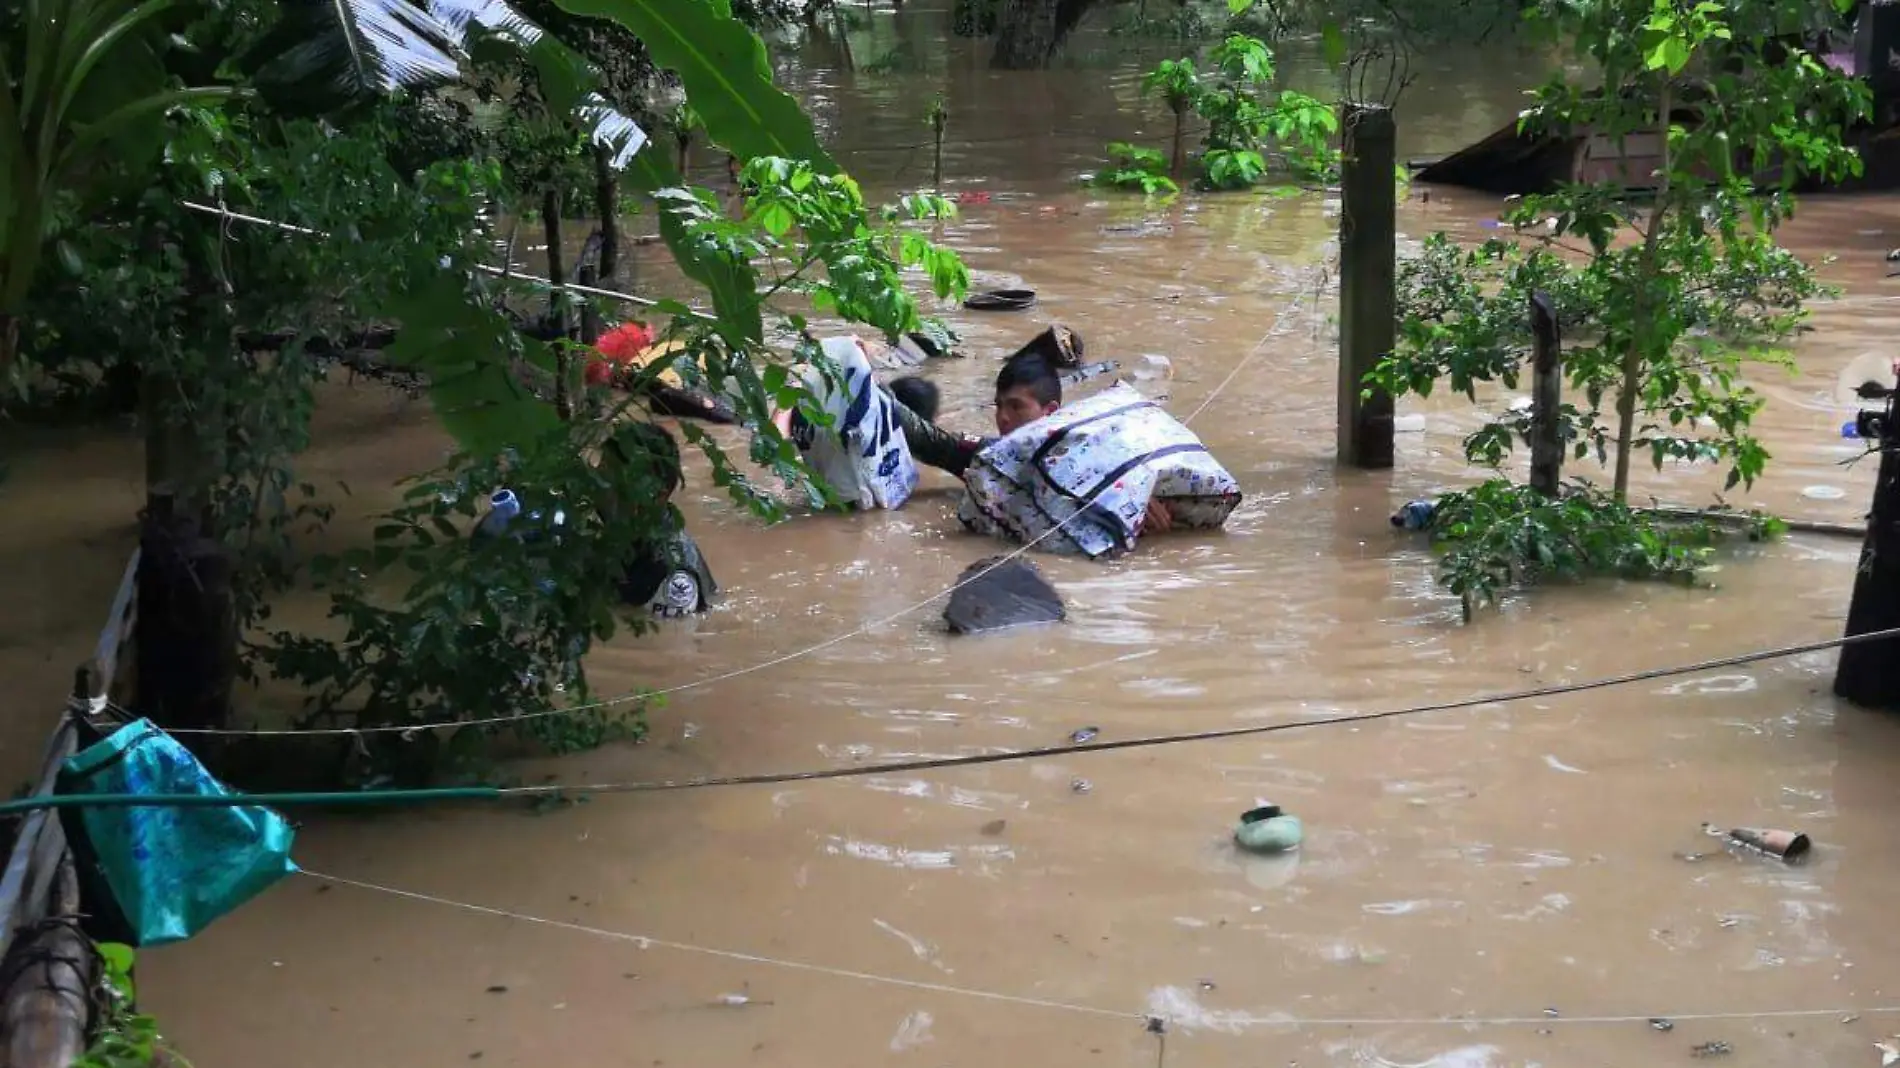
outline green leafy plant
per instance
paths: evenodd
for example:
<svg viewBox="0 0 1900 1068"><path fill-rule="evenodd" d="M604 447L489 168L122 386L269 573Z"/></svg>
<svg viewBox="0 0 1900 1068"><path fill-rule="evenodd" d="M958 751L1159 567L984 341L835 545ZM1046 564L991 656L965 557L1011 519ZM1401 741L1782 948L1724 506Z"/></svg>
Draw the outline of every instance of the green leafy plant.
<svg viewBox="0 0 1900 1068"><path fill-rule="evenodd" d="M162 1038L155 1018L137 1011L132 971L136 954L132 947L116 943L104 943L96 946L99 969L99 995L100 1017L95 1021L94 1032L86 1049L74 1063L72 1068L154 1068L160 1064L189 1068L189 1064Z"/></svg>
<svg viewBox="0 0 1900 1068"><path fill-rule="evenodd" d="M1691 582L1711 554L1715 533L1707 522L1665 521L1633 509L1584 482L1574 483L1569 493L1552 498L1505 479L1494 479L1440 497L1431 527L1434 544L1442 550L1438 571L1441 584L1460 599L1464 619L1469 622L1478 606L1496 601L1504 590L1517 585L1600 576Z"/></svg>
<svg viewBox="0 0 1900 1068"><path fill-rule="evenodd" d="M237 90L144 105L152 153L90 151L47 186L32 252L58 247L60 270L40 270L16 321L26 323L37 374L130 383L152 433L150 453L193 517L206 505L220 540L270 550L271 567L242 556L238 614L246 624L266 619L269 592L289 579L282 524L322 518L290 462L307 439L314 384L335 361L419 382L463 452L388 516L371 545L312 566L328 593L340 635L273 634L256 652L262 664L310 690L312 723L401 725L486 711L509 719L576 699L586 689L581 656L621 626L609 577L628 549L671 529L672 512L639 508L576 521L560 541L470 546L460 537L479 497L500 484L548 497L575 516L600 516L601 476L579 457L617 413L606 396L580 391L570 345L527 337L506 306L533 291L480 273L496 239L490 219L537 193L573 197L606 148L625 164L624 187L655 205L662 235L686 277L711 294L712 316L669 302L658 311L683 376L731 396L751 429L750 457L792 483L809 482L795 451L766 418L771 408L804 402L788 363L817 357L805 316L821 310L887 333L940 329L906 288L915 275L937 296L959 296L969 279L960 261L920 231L952 210L939 198L913 198L876 213L819 144L808 116L774 84L762 43L725 0L619 0L565 5L570 30L599 19L640 49L622 70L605 47L584 57L506 4L485 7L472 33L451 32L389 0L278 4L241 0L176 29L174 85L196 66L235 76L259 92L238 102ZM619 105L647 76L684 95L709 139L747 163L743 218L728 219L708 192L684 187L667 151L617 155L632 142ZM606 714L520 719L518 731L468 730L360 751L350 777L416 779L471 766L496 732L561 750L637 728L637 719ZM777 508L705 433L686 432L714 461L715 480L761 516ZM286 226L254 229L182 207L182 199L215 202ZM10 50L1 79L19 113L26 53ZM767 315L794 344L790 353L768 345ZM271 51L309 43L280 64Z"/></svg>
<svg viewBox="0 0 1900 1068"><path fill-rule="evenodd" d="M1115 141L1108 146L1109 166L1091 178L1091 183L1099 187L1141 192L1147 195L1163 194L1171 196L1179 192L1179 186L1167 175L1168 162L1161 152Z"/></svg>
<svg viewBox="0 0 1900 1068"><path fill-rule="evenodd" d="M94 168L115 161L151 162L162 151L161 118L179 106L227 98L235 91L227 86L176 88L158 58L172 43L161 22L176 0L42 0L0 15L6 43L0 45L0 209L0 374L13 371L21 317L59 212L82 213L94 208L104 190Z"/></svg>
<svg viewBox="0 0 1900 1068"><path fill-rule="evenodd" d="M1197 115L1205 124L1195 183L1208 191L1252 188L1276 172L1301 180L1329 180L1336 174L1340 156L1334 144L1339 122L1334 111L1311 96L1289 90L1272 91L1275 71L1271 49L1257 37L1231 34L1209 52L1210 70L1202 72L1190 57L1164 61L1142 79L1142 93L1160 97L1173 118L1169 175L1178 182L1185 175L1189 159L1184 139L1188 115Z"/></svg>
<svg viewBox="0 0 1900 1068"><path fill-rule="evenodd" d="M1866 109L1866 90L1785 42L1817 14L1794 0L1726 6L1672 0L1599 0L1585 5L1553 5L1546 16L1590 57L1598 74L1587 89L1559 79L1541 88L1524 128L1563 136L1600 135L1610 145L1650 136L1660 155L1646 203L1632 202L1623 186L1645 184L1645 174L1561 186L1556 192L1521 198L1504 216L1519 236L1464 249L1438 234L1400 272L1399 345L1368 377L1368 384L1397 395L1428 395L1440 381L1476 401L1481 386L1517 387L1530 353L1527 304L1533 291L1548 293L1564 326L1562 365L1570 399L1555 416L1575 459L1594 456L1614 470L1610 490L1567 497L1560 511L1575 534L1588 515L1600 515L1603 534L1589 558L1614 562L1617 573L1675 574L1685 557L1655 557L1651 526L1631 523L1627 510L1633 460L1720 464L1728 487L1752 485L1770 457L1749 427L1764 401L1747 381L1749 367L1787 363L1781 347L1803 326L1806 302L1827 292L1807 264L1774 243L1774 231L1793 209L1788 191L1799 178L1857 174L1860 160L1843 143L1844 130ZM1529 434L1530 414L1516 411L1490 420L1464 442L1471 461L1498 467ZM1520 523L1522 508L1475 511L1461 538L1503 555L1532 544L1478 531L1485 522ZM1496 584L1460 579L1470 598L1487 599ZM1523 568L1487 568L1493 580ZM1633 557L1611 551L1621 540Z"/></svg>
<svg viewBox="0 0 1900 1068"><path fill-rule="evenodd" d="M372 546L321 561L315 577L331 590L331 615L343 632L337 641L279 631L259 653L276 674L310 688L308 727L319 723L383 728L419 723L501 719L497 724L395 737L371 735L352 755L347 777L367 785L481 774L489 739L507 732L560 753L641 732L638 703L540 717L534 714L590 700L584 657L594 643L609 640L624 626L639 634L651 617L623 608L616 581L634 551L679 523L663 467L641 462L600 466L588 460L608 431L608 423L565 423L533 447L499 455L460 454L440 471L412 481L400 505L380 518ZM472 537L476 519L493 488L514 487L524 510L513 526L525 536Z"/></svg>

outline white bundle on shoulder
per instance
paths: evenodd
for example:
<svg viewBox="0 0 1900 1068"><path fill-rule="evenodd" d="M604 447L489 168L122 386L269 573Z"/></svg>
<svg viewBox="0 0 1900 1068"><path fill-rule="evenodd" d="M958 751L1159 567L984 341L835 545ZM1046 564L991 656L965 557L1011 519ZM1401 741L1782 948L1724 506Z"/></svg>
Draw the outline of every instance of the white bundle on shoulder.
<svg viewBox="0 0 1900 1068"><path fill-rule="evenodd" d="M824 352L838 368L841 384L815 366L804 369L803 382L832 420L831 427L811 427L809 437L799 443L807 461L834 490L861 508L898 509L910 498L921 478L895 413L895 402L876 384L868 357L857 337L826 338L821 344Z"/></svg>
<svg viewBox="0 0 1900 1068"><path fill-rule="evenodd" d="M1095 558L1133 548L1140 520L1151 499L1166 501L1177 527L1210 528L1222 526L1242 498L1237 482L1190 429L1127 384L1119 384L1027 425L989 445L976 456L965 475L967 493L958 512L961 522L977 532L1011 537L1049 551L1080 553Z"/></svg>

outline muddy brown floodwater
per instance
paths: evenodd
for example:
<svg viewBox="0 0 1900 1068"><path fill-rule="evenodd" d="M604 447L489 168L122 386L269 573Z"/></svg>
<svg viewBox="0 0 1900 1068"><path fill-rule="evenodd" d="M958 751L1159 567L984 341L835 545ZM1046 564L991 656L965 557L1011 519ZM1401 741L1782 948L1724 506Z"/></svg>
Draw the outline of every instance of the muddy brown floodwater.
<svg viewBox="0 0 1900 1068"><path fill-rule="evenodd" d="M1660 684L1245 740L801 785L607 797L541 816L506 808L447 808L305 826L299 857L308 868L404 893L295 877L189 943L143 957L145 1001L201 1068L930 1064L1480 1066L1679 1063L1701 1042L1727 1042L1735 1065L1875 1065L1873 1042L1900 1028L1900 940L1886 910L1900 872L1900 729L1827 695L1833 655L1816 654ZM984 280L1026 280L1044 299L1026 316L953 315L972 356L939 369L951 425L978 430L996 355L1049 317L1075 325L1101 355L1168 354L1170 401L1243 482L1248 498L1224 534L1160 538L1114 564L1043 561L1072 604L1068 625L997 639L948 639L933 606L793 660L679 694L651 713L651 740L524 770L574 783L769 771L1047 746L1088 725L1104 737L1294 721L1674 664L1839 633L1858 546L1801 536L1725 557L1712 589L1612 584L1535 591L1462 627L1422 545L1385 522L1396 503L1467 479L1457 442L1478 418L1460 403L1432 403L1388 475L1343 474L1332 465L1335 293L1322 278L1337 223L1324 196L1191 198L1159 210L1071 185L1107 138L1140 136L1133 58L1099 32L1081 37L1074 66L1045 74L992 76L927 7L856 36L857 63L910 46L924 72L853 76L812 48L786 66L850 166L878 193L925 181L921 113L939 91L952 111L952 183L992 194L946 233ZM696 468L687 515L729 593L706 619L599 651L591 667L602 692L681 684L784 657L929 597L995 546L955 532L947 478L901 512L756 526L717 497ZM137 457L123 438L95 435L44 442L17 461L2 551L13 561L5 656L16 694L7 758L26 768L55 696L97 625L127 544ZM1873 473L1843 467L1841 370L1900 338L1900 291L1881 281L1880 253L1900 235L1900 201L1863 197L1809 200L1788 236L1848 288L1798 349L1798 373L1764 378L1772 472L1746 500L1801 517L1854 522ZM356 489L331 542L363 537L355 516L392 500L391 476L436 463L447 446L424 409L371 386L330 390L308 474ZM1512 114L1544 61L1505 49L1435 61L1401 107L1406 152L1447 151ZM1797 827L1815 836L1816 861L1797 870L1728 857L1699 834L1701 822ZM1306 820L1306 848L1278 863L1236 857L1227 832L1257 797L1280 803ZM1482 236L1495 202L1438 190L1403 207L1403 231ZM1672 502L1705 502L1716 485L1700 473L1646 474L1644 489ZM660 292L670 276L645 262L641 285ZM1143 1030L1144 1013L1169 1020L1165 1041Z"/></svg>

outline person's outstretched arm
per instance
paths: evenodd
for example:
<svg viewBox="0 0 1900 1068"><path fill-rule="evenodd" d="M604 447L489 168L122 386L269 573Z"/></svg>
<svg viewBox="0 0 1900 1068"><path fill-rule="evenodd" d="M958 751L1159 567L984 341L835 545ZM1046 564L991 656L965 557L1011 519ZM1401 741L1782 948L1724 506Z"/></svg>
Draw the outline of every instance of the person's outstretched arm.
<svg viewBox="0 0 1900 1068"><path fill-rule="evenodd" d="M984 446L985 440L972 435L955 434L923 418L887 393L891 399L899 424L913 455L918 461L961 478L975 454Z"/></svg>

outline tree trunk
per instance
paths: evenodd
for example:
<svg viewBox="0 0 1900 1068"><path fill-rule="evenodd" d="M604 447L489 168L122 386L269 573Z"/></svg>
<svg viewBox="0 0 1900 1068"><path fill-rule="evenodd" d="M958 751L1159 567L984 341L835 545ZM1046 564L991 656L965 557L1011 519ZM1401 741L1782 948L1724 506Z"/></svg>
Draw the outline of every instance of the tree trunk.
<svg viewBox="0 0 1900 1068"><path fill-rule="evenodd" d="M556 189L544 191L542 209L548 276L550 283L550 316L555 335L555 407L562 420L572 419L573 412L571 355L568 344L568 295L563 288L566 283L562 244L561 215L561 195Z"/></svg>
<svg viewBox="0 0 1900 1068"><path fill-rule="evenodd" d="M1659 94L1658 121L1661 149L1660 177L1645 231L1644 244L1639 270L1643 284L1632 309L1632 336L1625 351L1617 402L1618 428L1613 494L1617 502L1627 502L1633 449L1637 402L1645 366L1646 334L1653 331L1656 310L1650 306L1650 295L1657 272L1657 251L1672 189L1670 137L1672 106L1672 85L1664 73Z"/></svg>
<svg viewBox="0 0 1900 1068"><path fill-rule="evenodd" d="M618 216L619 201L617 177L611 166L611 152L607 146L596 146L594 153L595 175L595 205L600 236L599 277L610 285L618 272L619 243Z"/></svg>
<svg viewBox="0 0 1900 1068"><path fill-rule="evenodd" d="M1047 66L1065 38L1097 0L1001 0L1001 10L997 22L997 42L991 65L995 69L1016 70L1039 69Z"/></svg>
<svg viewBox="0 0 1900 1068"><path fill-rule="evenodd" d="M1170 175L1178 184L1184 176L1185 158L1185 101L1172 108L1174 119Z"/></svg>
<svg viewBox="0 0 1900 1068"><path fill-rule="evenodd" d="M550 296L550 314L556 324L564 330L566 323L565 307L566 303L565 294L561 289L566 283L562 244L561 196L559 192L551 189L544 193L542 207L547 273L551 285Z"/></svg>
<svg viewBox="0 0 1900 1068"><path fill-rule="evenodd" d="M187 408L190 385L153 365L141 377L141 416L146 444L146 505L141 520L141 559L138 588L141 622L134 633L137 646L137 709L160 726L205 728L227 726L237 669L239 635L232 594L233 560L211 526L210 491L221 473L220 449L228 414ZM224 299L214 268L192 261L190 305L200 307ZM188 308L180 329L209 350L219 328L213 316L198 315ZM183 241L187 256L196 261L202 242Z"/></svg>

